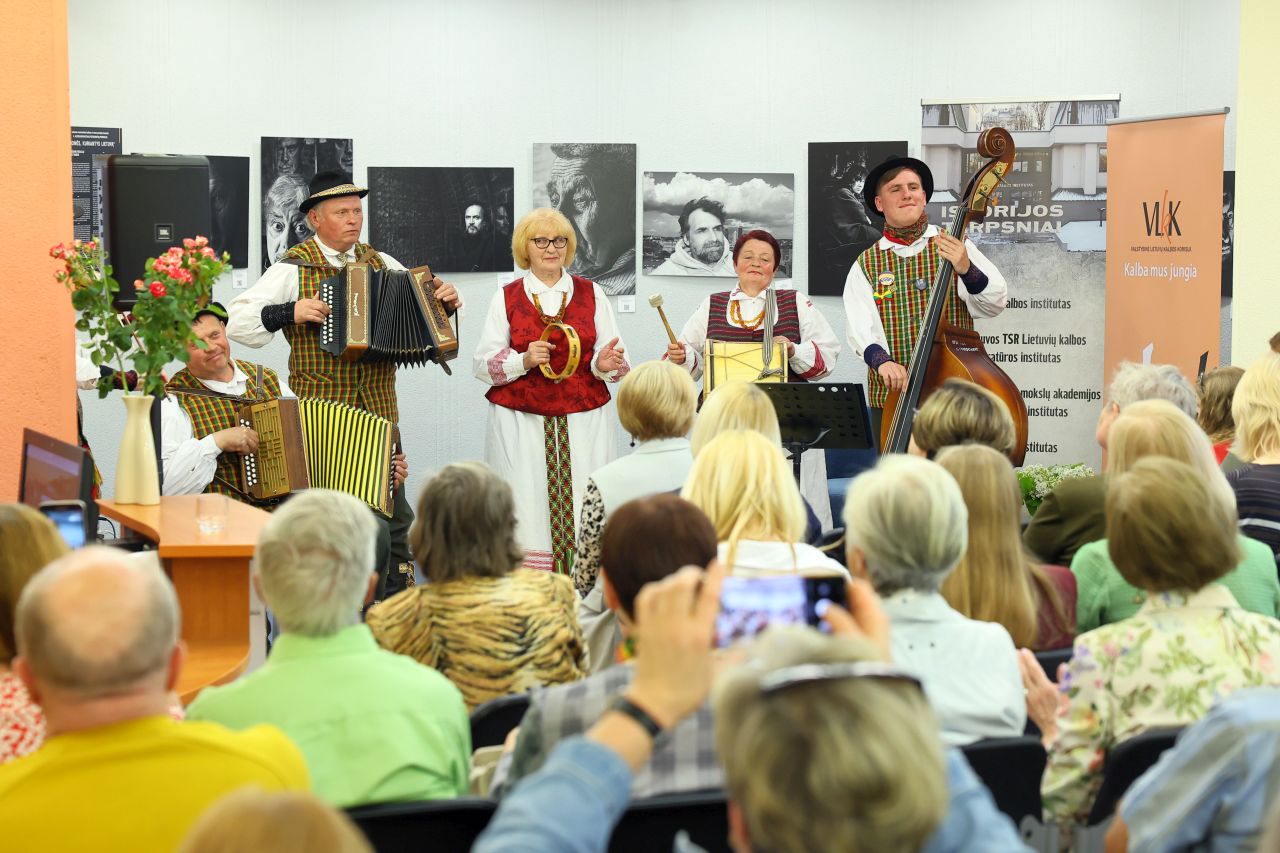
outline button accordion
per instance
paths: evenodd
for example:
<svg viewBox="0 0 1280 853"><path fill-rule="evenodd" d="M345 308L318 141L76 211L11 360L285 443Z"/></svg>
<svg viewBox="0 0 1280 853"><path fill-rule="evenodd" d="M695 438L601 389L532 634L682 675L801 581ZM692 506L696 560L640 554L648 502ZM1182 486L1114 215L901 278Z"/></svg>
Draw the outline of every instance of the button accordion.
<svg viewBox="0 0 1280 853"><path fill-rule="evenodd" d="M240 423L258 433L259 445L257 452L242 454L242 471L246 490L255 500L267 502L308 487L336 489L353 495L387 518L393 515L393 460L399 433L391 422L361 409L324 400L287 398L246 404L240 409Z"/></svg>
<svg viewBox="0 0 1280 853"><path fill-rule="evenodd" d="M323 350L344 361L392 361L401 366L417 366L429 361L439 363L446 373L451 373L447 363L458 356L458 339L443 305L435 295L439 283L427 265L406 270L379 270L360 262L346 265L337 275L324 280L319 287L319 298L332 309L320 328L320 345Z"/></svg>

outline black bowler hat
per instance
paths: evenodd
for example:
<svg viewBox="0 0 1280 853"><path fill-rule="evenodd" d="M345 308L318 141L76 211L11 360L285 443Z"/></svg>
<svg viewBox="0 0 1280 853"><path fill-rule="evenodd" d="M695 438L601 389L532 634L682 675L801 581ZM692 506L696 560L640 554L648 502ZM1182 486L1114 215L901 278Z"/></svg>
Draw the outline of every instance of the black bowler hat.
<svg viewBox="0 0 1280 853"><path fill-rule="evenodd" d="M926 203L930 200L934 187L933 177L929 168L923 161L909 157L894 157L875 167L867 176L862 192L867 212L883 219L883 213L876 208L874 200L878 193L879 184L886 173L896 168L905 167L917 173L920 178L926 197Z"/></svg>
<svg viewBox="0 0 1280 853"><path fill-rule="evenodd" d="M202 317L206 315L212 315L224 324L225 326L228 320L228 313L224 307L219 303L215 301L210 301L196 311L193 322L197 321Z"/></svg>
<svg viewBox="0 0 1280 853"><path fill-rule="evenodd" d="M337 171L328 171L319 173L312 178L309 185L309 197L302 201L298 209L304 216L313 207L326 199L350 195L356 195L361 198L365 197L368 193L368 189L353 184L350 176L343 172Z"/></svg>

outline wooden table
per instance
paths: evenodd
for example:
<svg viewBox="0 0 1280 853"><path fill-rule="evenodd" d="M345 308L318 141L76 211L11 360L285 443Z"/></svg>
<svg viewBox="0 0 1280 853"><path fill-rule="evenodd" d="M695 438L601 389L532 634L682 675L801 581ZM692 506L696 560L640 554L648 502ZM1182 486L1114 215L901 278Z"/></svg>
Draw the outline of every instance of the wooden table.
<svg viewBox="0 0 1280 853"><path fill-rule="evenodd" d="M157 545L157 553L176 590L182 613L182 636L188 647L188 656L176 691L186 705L205 687L229 682L244 672L250 657L250 624L249 563L261 530L271 516L265 511L228 498L226 528L215 535L201 533L196 522L196 495L163 497L157 506L123 504L107 499L97 501L100 513Z"/></svg>

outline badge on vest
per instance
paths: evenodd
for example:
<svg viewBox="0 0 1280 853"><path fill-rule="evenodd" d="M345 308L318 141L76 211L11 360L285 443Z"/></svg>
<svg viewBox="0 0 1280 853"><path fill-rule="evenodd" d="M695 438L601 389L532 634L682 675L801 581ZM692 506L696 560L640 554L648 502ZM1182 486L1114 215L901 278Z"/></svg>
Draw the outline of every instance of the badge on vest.
<svg viewBox="0 0 1280 853"><path fill-rule="evenodd" d="M879 275L877 279L877 286L873 290L873 298L877 301L882 301L892 296L896 290L896 286L894 282L894 274L885 272Z"/></svg>

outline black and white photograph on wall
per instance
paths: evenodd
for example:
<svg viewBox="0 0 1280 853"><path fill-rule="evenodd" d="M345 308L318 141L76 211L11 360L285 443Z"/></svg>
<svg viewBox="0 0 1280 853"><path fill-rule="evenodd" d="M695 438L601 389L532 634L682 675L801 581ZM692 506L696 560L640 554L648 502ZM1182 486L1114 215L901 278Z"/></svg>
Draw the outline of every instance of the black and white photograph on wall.
<svg viewBox="0 0 1280 853"><path fill-rule="evenodd" d="M1230 298L1233 294L1233 266L1235 170L1225 170L1223 176L1222 231L1222 267L1221 292L1223 298Z"/></svg>
<svg viewBox="0 0 1280 853"><path fill-rule="evenodd" d="M732 245L741 234L754 229L767 230L779 241L783 256L778 262L777 278L791 278L794 211L794 174L775 173L681 172L644 172L642 251L644 273L651 275L736 277L732 259Z"/></svg>
<svg viewBox="0 0 1280 853"><path fill-rule="evenodd" d="M510 249L515 171L511 168L453 167L369 167L368 219L371 244L410 267L427 264L437 273L512 271L514 267Z"/></svg>
<svg viewBox="0 0 1280 853"><path fill-rule="evenodd" d="M907 142L897 141L809 143L809 295L840 295L851 267L861 253L882 236L882 220L865 209L862 194L867 174L872 168L888 159L907 155Z"/></svg>
<svg viewBox="0 0 1280 853"><path fill-rule="evenodd" d="M577 242L576 255L569 272L597 282L608 295L630 295L635 293L636 265L636 145L600 143L534 143L533 150L532 198L533 207L551 207L563 213L573 226Z"/></svg>
<svg viewBox="0 0 1280 853"><path fill-rule="evenodd" d="M250 157L242 157L207 155L210 167L210 197L212 209L210 243L217 253L229 252L233 268L245 270L248 266L249 224L249 179Z"/></svg>
<svg viewBox="0 0 1280 853"><path fill-rule="evenodd" d="M353 166L353 147L351 139L300 137L261 137L262 266L264 270L279 259L289 248L310 238L311 233L297 207L309 195L309 182L320 170L336 170L351 175Z"/></svg>

